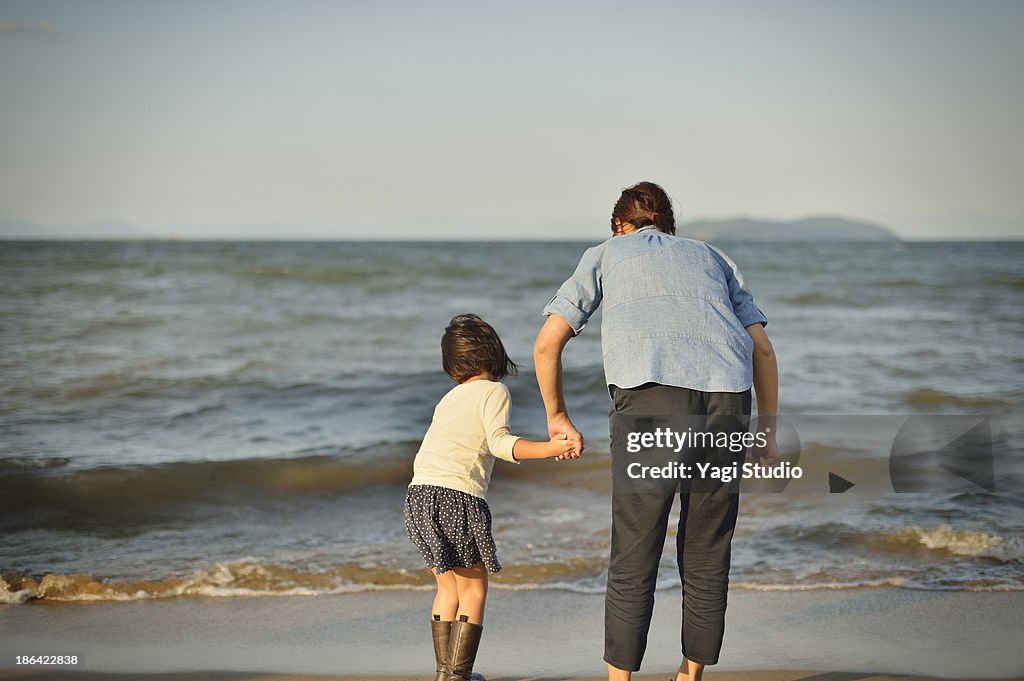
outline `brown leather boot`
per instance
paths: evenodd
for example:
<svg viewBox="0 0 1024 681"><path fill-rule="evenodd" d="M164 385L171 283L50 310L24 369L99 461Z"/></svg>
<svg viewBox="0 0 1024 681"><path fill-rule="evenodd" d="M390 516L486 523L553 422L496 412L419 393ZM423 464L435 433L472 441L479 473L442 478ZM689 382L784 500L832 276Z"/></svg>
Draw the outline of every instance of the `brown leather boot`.
<svg viewBox="0 0 1024 681"><path fill-rule="evenodd" d="M463 615L458 620L452 623L448 647L448 653L446 663L448 670L448 675L446 681L482 681L483 677L478 674L473 674L473 668L477 654L483 627L480 625L469 623L467 616Z"/></svg>
<svg viewBox="0 0 1024 681"><path fill-rule="evenodd" d="M436 672L435 681L446 681L448 675L447 658L447 654L451 629L453 621L441 621L439 615L435 615L431 622L433 643L436 663Z"/></svg>

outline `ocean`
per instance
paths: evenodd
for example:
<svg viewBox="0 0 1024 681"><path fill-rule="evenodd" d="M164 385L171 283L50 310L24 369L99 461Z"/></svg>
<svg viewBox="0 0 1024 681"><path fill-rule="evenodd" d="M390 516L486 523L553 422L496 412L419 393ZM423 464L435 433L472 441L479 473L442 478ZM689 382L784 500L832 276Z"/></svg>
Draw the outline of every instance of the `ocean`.
<svg viewBox="0 0 1024 681"><path fill-rule="evenodd" d="M591 242L421 242L6 241L0 252L0 603L333 593L377 589L427 589L433 581L405 534L401 509L414 455L438 399L453 385L441 370L439 342L448 318L475 311L495 326L522 371L506 381L513 395L513 432L544 440L545 424L530 360L542 309ZM813 473L788 491L744 493L733 548L732 589L791 590L865 587L949 590L1024 590L1024 429L1018 404L1024 395L1024 243L720 243L738 264L764 313L780 362L780 412L791 417L791 453ZM489 498L503 570L491 582L498 588L602 592L609 542L608 395L602 378L599 315L566 349L567 403L588 444L579 461L496 464ZM984 423L994 460L991 486L957 476L907 494L893 491L891 455L908 419L965 431ZM659 587L678 587L673 549L665 550ZM844 494L829 493L829 470L857 484Z"/></svg>

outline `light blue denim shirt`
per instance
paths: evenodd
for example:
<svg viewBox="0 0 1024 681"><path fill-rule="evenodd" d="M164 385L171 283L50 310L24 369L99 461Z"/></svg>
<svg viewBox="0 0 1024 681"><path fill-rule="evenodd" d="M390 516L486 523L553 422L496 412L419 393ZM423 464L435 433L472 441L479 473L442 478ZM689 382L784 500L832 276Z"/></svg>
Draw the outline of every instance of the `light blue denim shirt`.
<svg viewBox="0 0 1024 681"><path fill-rule="evenodd" d="M601 328L602 355L607 384L629 389L650 382L710 392L743 392L752 386L752 341L744 327L756 323L767 324L767 318L756 305L735 263L723 252L706 242L674 236L646 227L634 233L613 237L585 252L572 276L564 282L543 311L545 315L555 314L564 319L577 336L600 305L604 304Z"/></svg>

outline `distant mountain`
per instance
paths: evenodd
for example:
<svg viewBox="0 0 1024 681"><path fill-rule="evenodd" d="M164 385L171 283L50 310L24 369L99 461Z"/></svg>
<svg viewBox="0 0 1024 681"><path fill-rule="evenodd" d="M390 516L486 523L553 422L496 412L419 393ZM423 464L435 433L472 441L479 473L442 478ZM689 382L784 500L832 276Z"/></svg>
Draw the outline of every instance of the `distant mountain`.
<svg viewBox="0 0 1024 681"><path fill-rule="evenodd" d="M711 241L899 241L898 237L887 229L878 225L831 216L817 216L790 222L782 222L744 218L696 221L680 225L677 229L678 235ZM75 225L43 225L9 215L0 214L0 239L134 239L161 238L160 234L126 222L111 220ZM252 231L248 238L273 238L288 234L288 229L275 226ZM226 234L224 238L247 238L234 234Z"/></svg>
<svg viewBox="0 0 1024 681"><path fill-rule="evenodd" d="M781 222L743 218L696 221L681 225L677 230L678 235L709 241L900 241L899 237L884 227L869 223L828 216L817 216L790 222Z"/></svg>

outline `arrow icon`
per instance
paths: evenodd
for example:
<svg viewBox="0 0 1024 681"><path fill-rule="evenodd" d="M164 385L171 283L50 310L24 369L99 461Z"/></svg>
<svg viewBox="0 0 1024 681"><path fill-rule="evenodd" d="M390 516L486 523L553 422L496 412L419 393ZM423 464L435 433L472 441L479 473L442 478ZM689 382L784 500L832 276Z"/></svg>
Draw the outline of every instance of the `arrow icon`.
<svg viewBox="0 0 1024 681"><path fill-rule="evenodd" d="M941 492L964 491L964 482L992 493L995 489L993 441L990 418L973 416L920 416L908 419L897 434L890 452L890 478L895 492Z"/></svg>
<svg viewBox="0 0 1024 681"><path fill-rule="evenodd" d="M941 451L939 465L944 469L990 492L995 492L994 475L993 446L990 419L986 418L977 425L960 436Z"/></svg>
<svg viewBox="0 0 1024 681"><path fill-rule="evenodd" d="M855 483L853 483L829 471L829 487L830 493L843 493L853 487Z"/></svg>

